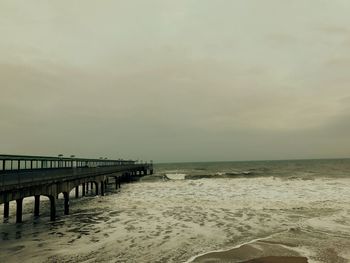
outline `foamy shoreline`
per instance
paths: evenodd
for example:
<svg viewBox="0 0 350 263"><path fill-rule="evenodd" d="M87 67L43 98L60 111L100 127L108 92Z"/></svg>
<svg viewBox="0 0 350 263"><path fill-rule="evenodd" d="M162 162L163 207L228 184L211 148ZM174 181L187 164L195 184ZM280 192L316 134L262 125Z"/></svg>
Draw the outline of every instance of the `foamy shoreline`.
<svg viewBox="0 0 350 263"><path fill-rule="evenodd" d="M248 249L263 247L277 251L289 248L295 251L293 255L307 256L311 262L325 262L331 256L322 254L322 250L331 249L338 258L350 258L345 252L350 248L350 230L348 226L350 206L350 179L287 180L269 177L257 178L178 180L160 180L140 182L126 185L119 191L103 197L72 199L70 217L61 216L56 223L49 223L45 217L40 218L40 224L33 224L31 220L32 207L25 205L25 223L19 228L12 224L4 224L0 226L0 233L8 233L6 238L3 234L0 247L0 261L18 262L25 257L27 262L170 262L195 262L200 257L215 252L230 253L231 250L243 248ZM327 240L323 239L324 233L328 233ZM20 238L16 240L16 232L20 234ZM283 244L291 244L286 247L282 248ZM233 251L230 255L238 256ZM271 244L266 243L267 239Z"/></svg>
<svg viewBox="0 0 350 263"><path fill-rule="evenodd" d="M230 250L239 248L245 245L251 244L258 241L265 240L271 238L274 234L264 238L259 238L252 240L251 241L240 244L227 249L217 250L215 250L207 252L194 256L188 260L183 263L192 263L196 258L207 255L207 254L221 252L226 252Z"/></svg>

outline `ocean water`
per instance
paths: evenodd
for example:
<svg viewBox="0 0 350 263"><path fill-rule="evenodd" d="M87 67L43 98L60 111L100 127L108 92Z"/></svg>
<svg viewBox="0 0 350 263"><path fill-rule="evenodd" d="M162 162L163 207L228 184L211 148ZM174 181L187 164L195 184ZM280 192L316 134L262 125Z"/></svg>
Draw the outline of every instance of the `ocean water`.
<svg viewBox="0 0 350 263"><path fill-rule="evenodd" d="M11 202L11 214L9 222L0 223L0 262L243 262L233 258L228 261L205 258L213 251L229 251L244 244L259 240L266 240L271 244L277 244L293 253L308 257L309 262L350 262L350 159L336 160L265 161L257 162L185 163L155 165L155 174L134 183L123 185L121 189L114 190L112 184L106 196L89 196L77 199L71 198L71 215L63 216L63 200L58 203L58 218L56 222L49 222L48 202L43 198L41 209L42 215L38 219L33 218L33 198L26 198L24 208L24 224L14 224L14 202Z"/></svg>

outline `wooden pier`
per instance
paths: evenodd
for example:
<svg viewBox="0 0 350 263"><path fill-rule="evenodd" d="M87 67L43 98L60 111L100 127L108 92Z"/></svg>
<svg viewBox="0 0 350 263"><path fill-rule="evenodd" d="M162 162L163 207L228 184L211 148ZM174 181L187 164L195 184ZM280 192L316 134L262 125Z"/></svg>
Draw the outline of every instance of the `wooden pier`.
<svg viewBox="0 0 350 263"><path fill-rule="evenodd" d="M55 220L56 216L56 204L59 194L63 193L64 201L64 214L69 215L69 193L75 188L75 197L84 196L89 188L97 195L104 195L109 178L114 178L115 188L120 188L121 184L130 181L134 178L140 177L149 174L153 174L153 163L140 163L130 160L117 160L73 158L55 157L33 156L0 155L0 204L4 204L4 217L6 220L9 216L10 201L16 201L16 223L22 223L23 198L34 196L34 216L40 216L40 196L45 196L49 198L50 202L50 216L51 220ZM83 189L79 194L79 188Z"/></svg>

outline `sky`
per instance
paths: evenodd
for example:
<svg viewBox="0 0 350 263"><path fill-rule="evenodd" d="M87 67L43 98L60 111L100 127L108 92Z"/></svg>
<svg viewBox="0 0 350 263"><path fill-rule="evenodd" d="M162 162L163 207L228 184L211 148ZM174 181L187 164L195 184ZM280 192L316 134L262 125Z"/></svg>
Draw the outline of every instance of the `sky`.
<svg viewBox="0 0 350 263"><path fill-rule="evenodd" d="M260 160L350 157L350 1L346 0L214 0L98 0L54 0L50 1L0 0L0 150L2 154L51 155L63 154L67 156L120 158L159 162Z"/></svg>

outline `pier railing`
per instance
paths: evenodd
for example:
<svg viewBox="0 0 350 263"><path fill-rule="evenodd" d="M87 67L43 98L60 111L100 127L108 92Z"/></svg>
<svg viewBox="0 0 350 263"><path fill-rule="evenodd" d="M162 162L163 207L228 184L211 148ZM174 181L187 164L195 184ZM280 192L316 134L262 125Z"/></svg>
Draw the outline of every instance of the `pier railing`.
<svg viewBox="0 0 350 263"><path fill-rule="evenodd" d="M118 159L119 160L97 159L92 159L69 157L56 157L34 156L10 155L0 155L0 171L22 170L45 169L71 168L90 167L104 167L109 166L128 165L135 164L137 161Z"/></svg>

